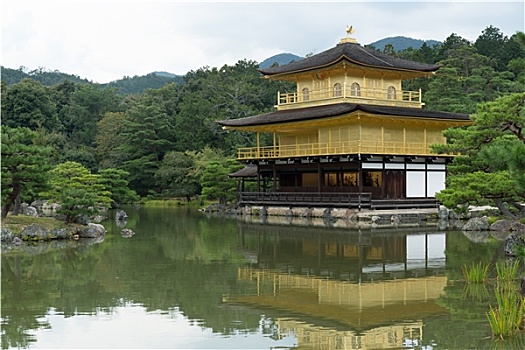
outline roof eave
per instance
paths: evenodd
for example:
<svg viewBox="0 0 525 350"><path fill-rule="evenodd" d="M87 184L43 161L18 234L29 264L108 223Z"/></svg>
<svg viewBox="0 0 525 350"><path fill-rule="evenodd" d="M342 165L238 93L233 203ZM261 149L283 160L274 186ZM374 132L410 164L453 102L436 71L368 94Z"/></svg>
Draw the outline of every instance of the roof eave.
<svg viewBox="0 0 525 350"><path fill-rule="evenodd" d="M382 66L367 64L354 60L350 58L346 55L341 55L336 59L324 64L313 66L306 68L302 69L298 69L280 73L269 74L265 73L260 70L258 71L267 79L277 79L281 77L286 77L291 75L295 75L300 73L304 73L332 66L344 61L363 67L390 71L415 73L418 75L434 75L439 68L437 65L434 69L422 70L409 69L393 67L391 68Z"/></svg>

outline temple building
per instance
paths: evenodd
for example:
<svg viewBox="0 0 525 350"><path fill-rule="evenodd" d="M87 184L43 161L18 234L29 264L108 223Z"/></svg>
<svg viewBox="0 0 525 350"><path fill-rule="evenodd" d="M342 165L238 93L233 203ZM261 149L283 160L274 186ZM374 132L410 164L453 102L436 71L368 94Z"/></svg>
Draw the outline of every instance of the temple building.
<svg viewBox="0 0 525 350"><path fill-rule="evenodd" d="M362 46L351 36L351 27L346 36L335 47L287 65L258 69L264 78L296 83L296 92L278 93L276 111L244 118L217 121L225 129L252 132L256 134L256 144L251 147L238 149L237 159L248 166L232 177L256 181L256 191L240 193L240 205L314 206L382 209L389 208L436 207L435 193L445 188L447 166L455 155L434 154L429 146L447 142L442 133L446 128L470 125L469 115L429 110L424 108L421 91L404 91L401 86L404 80L433 76L440 66L400 59ZM262 139L271 140L269 144L263 144Z"/></svg>

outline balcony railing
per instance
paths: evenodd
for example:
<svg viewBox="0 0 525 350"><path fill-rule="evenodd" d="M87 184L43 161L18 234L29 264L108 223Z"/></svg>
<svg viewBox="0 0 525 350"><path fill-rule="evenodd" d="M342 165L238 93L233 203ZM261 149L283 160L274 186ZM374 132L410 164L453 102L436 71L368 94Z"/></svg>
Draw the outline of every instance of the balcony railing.
<svg viewBox="0 0 525 350"><path fill-rule="evenodd" d="M308 92L278 93L278 108L283 109L304 107L313 106L321 104L339 103L341 102L360 103L404 107L410 107L421 108L422 104L421 97L421 90L417 91L394 90L374 88L368 88L352 89L343 85L339 91L332 88L326 88L318 90L309 90Z"/></svg>
<svg viewBox="0 0 525 350"><path fill-rule="evenodd" d="M371 193L352 193L328 192L324 193L318 192L241 192L239 202L244 204L267 205L276 205L312 206L340 206L360 208L365 207L370 208L371 202Z"/></svg>
<svg viewBox="0 0 525 350"><path fill-rule="evenodd" d="M262 147L238 148L238 160L255 159L287 158L294 157L318 156L352 154L370 154L393 155L405 155L424 156L437 155L431 152L430 148L421 143L395 142L387 142L379 140L380 141L350 141L334 143L314 143L290 145L281 145Z"/></svg>

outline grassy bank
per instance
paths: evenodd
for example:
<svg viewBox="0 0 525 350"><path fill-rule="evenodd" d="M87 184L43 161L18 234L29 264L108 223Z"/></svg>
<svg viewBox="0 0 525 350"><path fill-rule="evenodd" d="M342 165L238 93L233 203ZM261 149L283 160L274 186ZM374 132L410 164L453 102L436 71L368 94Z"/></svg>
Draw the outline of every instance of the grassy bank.
<svg viewBox="0 0 525 350"><path fill-rule="evenodd" d="M24 228L32 224L36 224L44 227L49 230L64 228L69 228L73 226L57 219L49 217L34 217L22 215L9 215L4 219L2 219L1 226L10 230L13 234L17 235L21 233Z"/></svg>
<svg viewBox="0 0 525 350"><path fill-rule="evenodd" d="M143 205L145 207L182 207L197 208L195 209L201 208L205 208L213 202L194 199L188 202L185 198L167 198L165 199L148 199L144 200Z"/></svg>

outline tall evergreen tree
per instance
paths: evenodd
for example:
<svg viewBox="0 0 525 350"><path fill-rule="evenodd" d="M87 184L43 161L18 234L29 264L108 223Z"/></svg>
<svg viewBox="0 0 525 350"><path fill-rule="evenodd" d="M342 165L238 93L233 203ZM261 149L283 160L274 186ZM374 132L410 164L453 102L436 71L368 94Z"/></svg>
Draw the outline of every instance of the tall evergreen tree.
<svg viewBox="0 0 525 350"><path fill-rule="evenodd" d="M475 41L474 46L479 54L489 57L494 68L499 72L506 70L510 61L525 57L525 46L521 44L519 39L523 32L518 32L511 37L510 39L506 36L497 28L489 25Z"/></svg>
<svg viewBox="0 0 525 350"><path fill-rule="evenodd" d="M76 217L80 215L91 215L97 213L100 207L108 208L112 202L111 198L111 192L109 192L98 174L93 174L79 163L73 162L67 162L56 165L49 173L50 174L49 183L50 189L41 193L41 196L56 201L61 204L61 208L58 212L66 215L66 222L74 222Z"/></svg>
<svg viewBox="0 0 525 350"><path fill-rule="evenodd" d="M127 111L122 134L123 142L119 148L125 159L123 163L122 168L130 174L130 187L142 195L148 194L148 190L157 190L155 183L154 176L165 154L174 149L175 139L175 129L173 117L169 115L164 105L152 97L153 91L148 91L146 95L136 101L132 108Z"/></svg>
<svg viewBox="0 0 525 350"><path fill-rule="evenodd" d="M525 93L516 93L499 98L495 101L480 104L477 111L472 117L474 124L466 128L456 128L447 130L445 134L450 142L446 145L435 146L435 151L461 153L449 167L449 176L447 180L447 188L436 195L439 200L449 207L476 205L495 205L506 215L512 218L525 217L525 208L519 204L525 201L525 120Z"/></svg>
<svg viewBox="0 0 525 350"><path fill-rule="evenodd" d="M155 174L155 180L165 196L185 197L189 202L193 196L200 194L201 188L198 179L193 175L195 168L194 158L190 152L177 152L173 151L168 153L164 158L159 168Z"/></svg>
<svg viewBox="0 0 525 350"><path fill-rule="evenodd" d="M4 219L8 212L18 199L31 200L35 198L36 194L47 187L47 171L50 167L48 160L51 150L50 148L37 146L32 143L37 134L27 128L11 128L3 125L1 132L1 177L2 211L1 215Z"/></svg>
<svg viewBox="0 0 525 350"><path fill-rule="evenodd" d="M107 112L101 120L97 124L96 145L95 149L99 167L102 169L109 168L116 168L121 166L124 159L124 155L119 148L124 140L122 133L124 129L124 123L126 119L126 114L123 112Z"/></svg>
<svg viewBox="0 0 525 350"><path fill-rule="evenodd" d="M82 84L77 87L77 89L70 94L70 104L63 108L62 117L66 132L71 141L75 145L83 145L91 147L95 147L95 143L97 128L97 122L101 120L106 112L113 112L118 111L121 97L117 95L114 89L107 88L102 90L95 85L89 84Z"/></svg>
<svg viewBox="0 0 525 350"><path fill-rule="evenodd" d="M110 192L111 203L112 207L119 207L121 204L132 203L136 202L140 199L136 193L128 187L128 181L129 173L123 170L112 168L102 169L99 173L100 177L100 183L104 186L104 190Z"/></svg>
<svg viewBox="0 0 525 350"><path fill-rule="evenodd" d="M202 189L202 195L206 198L212 200L217 200L218 198L220 204L226 204L231 201L235 200L236 194L236 181L228 176L231 173L237 170L242 166L233 159L226 159L224 162L214 161L209 162L202 175L201 181Z"/></svg>
<svg viewBox="0 0 525 350"><path fill-rule="evenodd" d="M31 79L26 79L7 88L3 97L2 114L2 124L13 128L20 127L26 127L32 130L42 127L47 130L60 130L62 126L57 117L55 110L55 103L51 96L49 89L41 84Z"/></svg>

